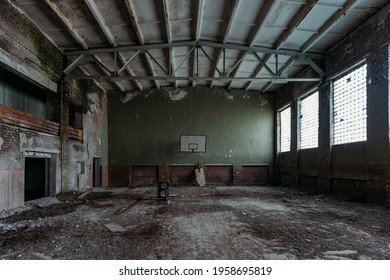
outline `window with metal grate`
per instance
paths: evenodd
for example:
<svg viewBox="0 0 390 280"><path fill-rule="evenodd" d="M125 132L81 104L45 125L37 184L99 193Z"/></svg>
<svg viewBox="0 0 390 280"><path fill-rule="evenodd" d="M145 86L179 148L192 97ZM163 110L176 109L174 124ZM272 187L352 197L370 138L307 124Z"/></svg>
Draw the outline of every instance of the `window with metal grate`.
<svg viewBox="0 0 390 280"><path fill-rule="evenodd" d="M319 113L318 90L300 100L299 106L300 114L300 118L299 120L300 124L299 128L300 144L301 149L313 148L318 147L318 137L319 117Z"/></svg>
<svg viewBox="0 0 390 280"><path fill-rule="evenodd" d="M333 143L336 144L353 143L351 142L365 141L367 137L367 87L366 83L367 71L366 63L345 75L333 81Z"/></svg>
<svg viewBox="0 0 390 280"><path fill-rule="evenodd" d="M291 109L292 108L288 107L279 112L280 118L280 152L285 152L290 151L291 133Z"/></svg>

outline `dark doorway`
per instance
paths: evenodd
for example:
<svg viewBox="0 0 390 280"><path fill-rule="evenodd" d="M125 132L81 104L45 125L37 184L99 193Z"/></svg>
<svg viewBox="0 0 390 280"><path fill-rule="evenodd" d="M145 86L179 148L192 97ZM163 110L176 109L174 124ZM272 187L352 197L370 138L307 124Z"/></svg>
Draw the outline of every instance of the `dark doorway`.
<svg viewBox="0 0 390 280"><path fill-rule="evenodd" d="M49 159L43 158L33 158L25 157L25 187L24 191L25 197L25 201L28 201L48 196L49 194L49 183L48 185L49 180L48 176L49 172L48 173L49 165Z"/></svg>
<svg viewBox="0 0 390 280"><path fill-rule="evenodd" d="M101 158L93 158L93 187L100 187L101 185Z"/></svg>

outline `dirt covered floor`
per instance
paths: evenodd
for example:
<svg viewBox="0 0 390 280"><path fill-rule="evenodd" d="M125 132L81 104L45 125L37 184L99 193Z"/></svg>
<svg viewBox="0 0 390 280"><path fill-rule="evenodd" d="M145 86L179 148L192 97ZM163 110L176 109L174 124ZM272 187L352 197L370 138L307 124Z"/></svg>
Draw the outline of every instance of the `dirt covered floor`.
<svg viewBox="0 0 390 280"><path fill-rule="evenodd" d="M76 198L81 194L73 192L31 202L20 208L0 212L0 259L176 259L390 259L390 209L379 206L346 201L324 195L314 195L301 190L273 187L241 186L187 187L171 187L172 198L170 204L155 202L156 187L120 188L101 188L95 189L82 198Z"/></svg>

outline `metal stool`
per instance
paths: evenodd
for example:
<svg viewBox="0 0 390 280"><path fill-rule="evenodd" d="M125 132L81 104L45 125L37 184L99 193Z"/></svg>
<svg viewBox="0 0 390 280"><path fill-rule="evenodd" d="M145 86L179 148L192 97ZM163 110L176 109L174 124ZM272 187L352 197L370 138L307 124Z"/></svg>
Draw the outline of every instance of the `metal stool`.
<svg viewBox="0 0 390 280"><path fill-rule="evenodd" d="M157 201L165 201L169 204L170 203L169 190L170 182L168 181L159 181L158 184L157 191L157 195L156 197Z"/></svg>

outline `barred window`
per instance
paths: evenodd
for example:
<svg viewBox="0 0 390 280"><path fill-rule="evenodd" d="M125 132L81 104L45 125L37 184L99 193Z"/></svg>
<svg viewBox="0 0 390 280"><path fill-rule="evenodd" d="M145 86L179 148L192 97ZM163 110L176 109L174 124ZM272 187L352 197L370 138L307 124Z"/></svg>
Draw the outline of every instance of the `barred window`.
<svg viewBox="0 0 390 280"><path fill-rule="evenodd" d="M367 89L366 82L367 70L366 63L347 74L333 81L333 130L334 144L341 144L361 141L365 141L367 137Z"/></svg>
<svg viewBox="0 0 390 280"><path fill-rule="evenodd" d="M299 132L300 140L300 148L302 149L313 148L318 147L318 138L319 116L319 110L318 91L317 91L305 97L300 101L300 117L299 122L300 120L300 128Z"/></svg>
<svg viewBox="0 0 390 280"><path fill-rule="evenodd" d="M280 150L281 152L285 152L290 151L291 128L291 109L292 108L288 107L279 112L280 118Z"/></svg>

